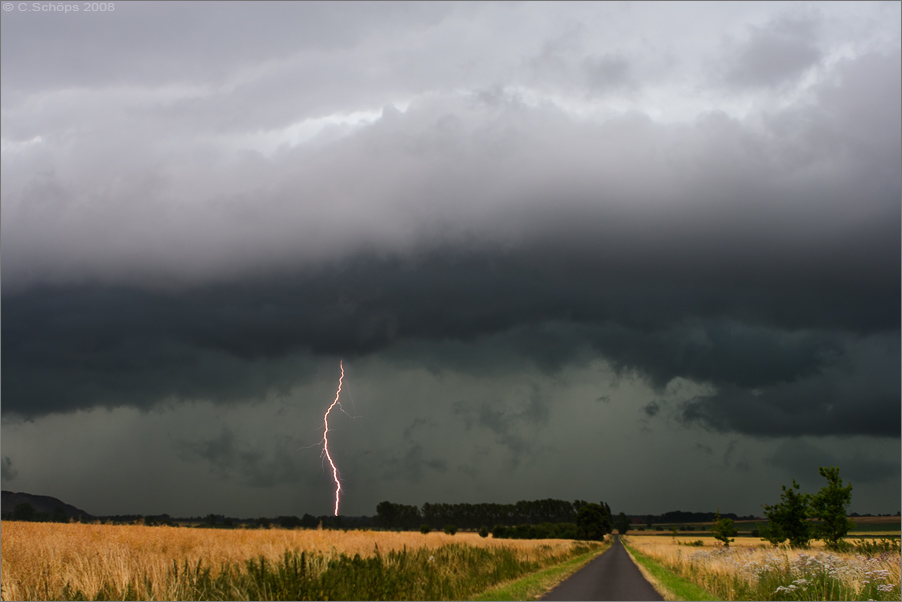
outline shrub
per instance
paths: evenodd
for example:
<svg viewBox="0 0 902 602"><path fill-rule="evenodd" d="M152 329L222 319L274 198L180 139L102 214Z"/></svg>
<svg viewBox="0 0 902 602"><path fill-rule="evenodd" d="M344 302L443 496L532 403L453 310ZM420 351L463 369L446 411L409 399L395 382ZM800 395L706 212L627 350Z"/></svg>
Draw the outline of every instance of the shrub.
<svg viewBox="0 0 902 602"><path fill-rule="evenodd" d="M431 529L430 525L426 524L422 524L420 527L420 531L422 534L426 534L430 533Z"/></svg>
<svg viewBox="0 0 902 602"><path fill-rule="evenodd" d="M898 555L900 552L900 542L899 538L893 537L881 537L873 540L868 540L860 539L851 544L844 541L840 541L838 547L842 551L853 551L857 554L869 557L875 557L884 554L893 554Z"/></svg>
<svg viewBox="0 0 902 602"><path fill-rule="evenodd" d="M721 518L718 510L715 517L715 521L712 527L711 531L714 538L722 542L725 547L728 547L731 542L735 541L734 537L737 533L733 520L729 518Z"/></svg>
<svg viewBox="0 0 902 602"><path fill-rule="evenodd" d="M480 537L486 538L489 534L489 530L487 526L482 526L478 531Z"/></svg>
<svg viewBox="0 0 902 602"><path fill-rule="evenodd" d="M455 535L458 530L457 526L452 524L449 524L444 526L444 532L449 535Z"/></svg>
<svg viewBox="0 0 902 602"><path fill-rule="evenodd" d="M681 542L680 541L680 545L682 545L694 547L701 547L705 546L703 540L693 540L695 541Z"/></svg>

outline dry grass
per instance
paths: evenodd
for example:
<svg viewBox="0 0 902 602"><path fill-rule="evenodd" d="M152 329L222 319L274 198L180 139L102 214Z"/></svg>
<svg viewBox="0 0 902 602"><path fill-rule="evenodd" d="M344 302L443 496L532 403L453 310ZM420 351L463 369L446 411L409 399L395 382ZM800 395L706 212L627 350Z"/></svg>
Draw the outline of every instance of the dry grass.
<svg viewBox="0 0 902 602"><path fill-rule="evenodd" d="M827 552L820 541L812 545L812 549L801 551L784 547L776 548L756 538L738 538L727 550L712 537L678 537L677 542L703 540L703 547L689 547L658 536L631 536L627 539L636 549L725 600L748 599L812 599L794 597L813 582L815 574L831 587L826 596L814 599L855 599L858 595L864 598L889 599L880 594L898 596L900 585L900 556L896 554L884 554L871 559L862 555ZM779 587L787 588L778 592Z"/></svg>
<svg viewBox="0 0 902 602"><path fill-rule="evenodd" d="M476 533L459 533L454 536L438 533L307 530L244 530L198 529L135 525L126 526L71 523L67 524L16 522L0 522L0 560L2 568L2 600L55 599L66 584L92 598L106 582L123 591L128 583L145 576L154 586L155 598L171 599L164 586L173 563L195 565L200 561L215 571L226 563L236 564L261 556L277 562L287 550L314 552L323 566L331 559L344 554L365 557L400 549L436 548L453 543L477 547L505 547L516 551L518 558L536 561L566 554L574 544L568 540L497 540L479 537Z"/></svg>

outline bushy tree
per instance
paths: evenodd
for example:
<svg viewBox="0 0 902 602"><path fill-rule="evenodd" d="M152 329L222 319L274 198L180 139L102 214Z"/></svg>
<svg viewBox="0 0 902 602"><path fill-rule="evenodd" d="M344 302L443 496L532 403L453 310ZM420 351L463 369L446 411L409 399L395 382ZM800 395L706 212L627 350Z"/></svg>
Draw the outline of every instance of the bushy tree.
<svg viewBox="0 0 902 602"><path fill-rule="evenodd" d="M377 504L376 510L377 512L377 520L380 526L385 529L391 529L398 526L399 518L399 509L397 505L388 501L384 501Z"/></svg>
<svg viewBox="0 0 902 602"><path fill-rule="evenodd" d="M607 514L604 507L600 504L588 503L580 508L577 514L577 527L580 537L584 539L595 540L603 540L605 535L611 532L611 522L609 514Z"/></svg>
<svg viewBox="0 0 902 602"><path fill-rule="evenodd" d="M420 532L423 534L429 534L431 530L431 526L428 524L422 524L420 528Z"/></svg>
<svg viewBox="0 0 902 602"><path fill-rule="evenodd" d="M851 494L853 487L850 483L844 487L842 480L839 476L839 467L819 467L819 474L827 479L827 484L817 493L810 497L810 515L820 521L816 526L818 537L824 541L828 548L835 549L839 546L840 541L855 524L847 518L847 509L851 501Z"/></svg>
<svg viewBox="0 0 902 602"><path fill-rule="evenodd" d="M764 513L769 522L760 528L762 538L775 546L779 545L788 539L791 546L798 548L807 548L812 537L811 523L807 521L809 514L809 495L805 493L800 493L798 484L794 479L790 487L782 486L781 502L777 505L764 505Z"/></svg>
<svg viewBox="0 0 902 602"><path fill-rule="evenodd" d="M713 526L712 527L712 534L714 538L722 542L726 548L731 542L735 541L734 537L737 533L733 519L729 518L721 518L718 508Z"/></svg>
<svg viewBox="0 0 902 602"><path fill-rule="evenodd" d="M614 527L620 535L624 535L627 533L631 526L629 517L626 516L624 512L620 512L617 517L615 521Z"/></svg>
<svg viewBox="0 0 902 602"><path fill-rule="evenodd" d="M380 526L385 529L416 529L420 522L421 517L418 509L416 506L392 503L388 501L378 503L376 508L377 514L377 521Z"/></svg>
<svg viewBox="0 0 902 602"><path fill-rule="evenodd" d="M34 507L29 502L25 502L16 505L13 511L13 520L22 521L36 521L37 513Z"/></svg>
<svg viewBox="0 0 902 602"><path fill-rule="evenodd" d="M302 522L300 518L293 516L282 516L278 517L279 526L286 529L293 529L302 526Z"/></svg>
<svg viewBox="0 0 902 602"><path fill-rule="evenodd" d="M255 518L254 524L257 528L264 529L268 529L271 525L271 521L267 518L263 517Z"/></svg>
<svg viewBox="0 0 902 602"><path fill-rule="evenodd" d="M458 530L457 526L456 526L452 524L445 525L444 530L446 534L452 535L456 534L457 530Z"/></svg>

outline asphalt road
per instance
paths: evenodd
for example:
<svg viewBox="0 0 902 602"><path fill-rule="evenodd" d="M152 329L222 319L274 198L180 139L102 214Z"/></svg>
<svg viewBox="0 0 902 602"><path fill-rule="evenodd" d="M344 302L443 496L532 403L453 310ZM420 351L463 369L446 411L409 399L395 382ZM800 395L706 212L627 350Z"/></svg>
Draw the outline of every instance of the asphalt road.
<svg viewBox="0 0 902 602"><path fill-rule="evenodd" d="M659 601L664 599L643 576L626 551L618 537L615 537L612 547L550 591L541 600L638 600Z"/></svg>

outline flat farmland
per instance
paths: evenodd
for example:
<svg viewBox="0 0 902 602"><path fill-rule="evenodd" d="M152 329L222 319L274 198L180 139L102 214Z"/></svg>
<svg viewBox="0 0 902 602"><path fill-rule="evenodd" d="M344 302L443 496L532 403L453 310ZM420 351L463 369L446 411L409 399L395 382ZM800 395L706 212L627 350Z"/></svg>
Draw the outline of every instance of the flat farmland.
<svg viewBox="0 0 902 602"><path fill-rule="evenodd" d="M259 529L204 529L134 525L68 524L3 521L2 528L2 599L230 599L327 598L362 599L449 599L467 597L507 579L512 579L587 551L591 547L567 540L497 540L468 533L459 534L368 531ZM360 591L348 590L359 582Z"/></svg>
<svg viewBox="0 0 902 602"><path fill-rule="evenodd" d="M900 516L884 517L852 517L851 520L855 523L855 527L849 532L849 537L853 538L860 535L883 536L900 536Z"/></svg>
<svg viewBox="0 0 902 602"><path fill-rule="evenodd" d="M871 517L850 517L855 526L849 531L848 538L853 539L857 537L871 537L900 536L900 528L902 524L899 516L875 516ZM678 537L692 537L694 533L699 536L710 535L711 522L703 522L701 523L657 523L650 529L643 525L644 531L639 531L640 526L634 525L630 532L636 535L649 536L672 537L671 530L675 525L678 529ZM757 542L758 538L750 535L751 531L759 528L768 521L762 519L757 521L742 520L736 521L734 525L738 531L738 538L753 537ZM655 528L660 527L660 532Z"/></svg>
<svg viewBox="0 0 902 602"><path fill-rule="evenodd" d="M711 536L694 537L689 534L675 538L631 534L624 540L632 548L723 600L898 600L900 592L900 552L880 552L870 555L856 551L841 553L827 550L822 541L812 541L810 549L800 550L782 546L776 548L756 538L737 538L727 549ZM688 546L689 542L699 542L702 546Z"/></svg>

